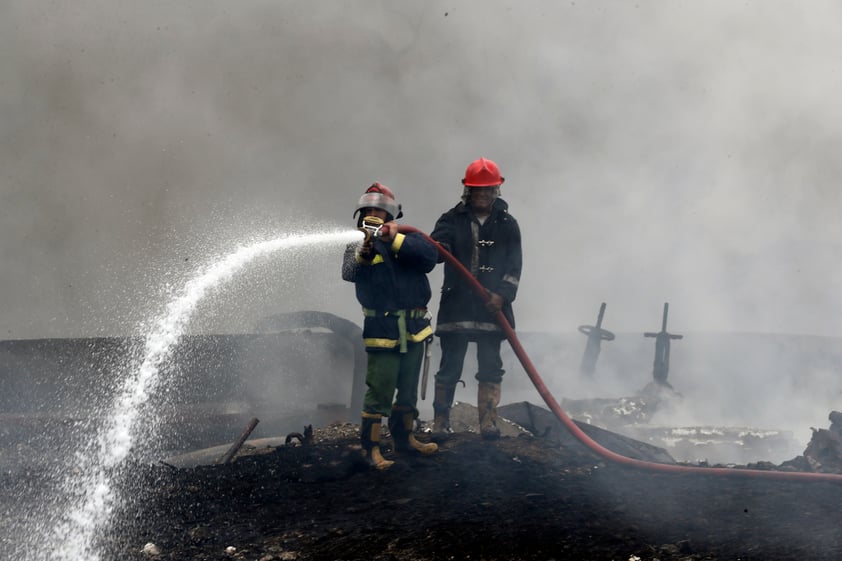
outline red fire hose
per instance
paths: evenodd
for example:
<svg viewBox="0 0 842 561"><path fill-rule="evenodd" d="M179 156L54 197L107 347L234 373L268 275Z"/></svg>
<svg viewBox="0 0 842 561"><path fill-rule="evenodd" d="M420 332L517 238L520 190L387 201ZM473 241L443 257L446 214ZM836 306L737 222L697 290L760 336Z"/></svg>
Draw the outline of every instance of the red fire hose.
<svg viewBox="0 0 842 561"><path fill-rule="evenodd" d="M729 477L744 477L794 481L813 481L842 482L842 475L818 473L771 471L731 468L718 468L665 464L634 459L616 453L605 448L585 434L562 409L547 388L520 343L514 331L502 312L497 312L496 318L511 346L530 379L546 404L560 422L579 440L592 451L607 460L634 468L652 471L687 474L687 473ZM416 233L421 235L435 246L444 259L456 268L472 288L487 302L490 298L488 292L470 272L449 252L440 244L425 233L411 226L399 225L399 231L405 233Z"/></svg>

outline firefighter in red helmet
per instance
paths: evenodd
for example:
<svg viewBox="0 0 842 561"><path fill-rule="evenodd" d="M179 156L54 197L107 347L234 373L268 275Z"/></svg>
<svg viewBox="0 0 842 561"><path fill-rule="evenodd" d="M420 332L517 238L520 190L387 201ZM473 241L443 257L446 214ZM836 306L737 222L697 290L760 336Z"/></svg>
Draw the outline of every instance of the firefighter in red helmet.
<svg viewBox="0 0 842 561"><path fill-rule="evenodd" d="M366 235L362 244L350 244L343 255L342 279L355 283L356 295L364 314L363 337L367 355L366 393L364 398L360 436L363 452L371 465L381 470L390 467L394 462L385 458L380 447L380 433L382 418L386 416L396 452L428 455L437 452L437 444L420 442L415 435L415 420L418 416L417 403L420 370L424 357L425 342L433 333L426 307L432 295L427 275L436 265L438 252L434 245L419 233L400 233L394 220L404 215L391 189L379 183L373 183L359 200L354 216L359 215L357 225Z"/></svg>
<svg viewBox="0 0 842 561"><path fill-rule="evenodd" d="M518 222L508 211L508 204L498 196L504 180L496 163L485 158L479 158L468 165L463 180L462 201L438 218L431 236L467 268L490 294L490 301L485 304L452 264L445 263L444 276L436 327L441 346L441 359L435 382L433 439L445 439L450 431L449 414L469 343L476 343L478 370L475 376L478 382L477 402L481 434L484 439L498 438L497 409L501 395L501 381L504 373L500 351L505 334L496 321L496 313L501 311L514 328L512 305L517 293L522 267L521 235Z"/></svg>

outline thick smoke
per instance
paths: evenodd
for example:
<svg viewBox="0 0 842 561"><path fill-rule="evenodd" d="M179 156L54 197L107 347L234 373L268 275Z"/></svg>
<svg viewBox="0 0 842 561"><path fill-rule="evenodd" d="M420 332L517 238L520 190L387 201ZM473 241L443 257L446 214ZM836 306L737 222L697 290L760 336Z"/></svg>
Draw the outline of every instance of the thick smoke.
<svg viewBox="0 0 842 561"><path fill-rule="evenodd" d="M842 9L834 2L697 2L563 3L379 1L351 5L339 2L162 3L83 0L69 4L11 0L0 5L0 123L2 337L19 338L132 334L198 266L253 239L351 226L356 197L374 179L392 186L405 206L407 222L429 232L439 214L457 202L463 168L478 155L495 159L508 179L502 191L524 231L525 269L516 311L520 330L572 332L578 324L592 323L600 302L609 302L608 327L621 333L658 330L663 302L671 302L671 331L842 334L840 283L839 161L835 152L842 126L837 28ZM339 280L340 248L255 267L197 326L216 331L247 329L265 315L306 308L358 319L352 288Z"/></svg>
<svg viewBox="0 0 842 561"><path fill-rule="evenodd" d="M12 1L2 9L3 115L0 188L3 196L1 293L5 300L2 331L7 338L125 333L146 314L162 278L190 270L197 260L252 236L351 223L350 212L360 191L375 178L394 187L407 209L406 221L428 231L440 212L456 202L464 165L480 154L497 160L508 179L503 192L523 226L526 244L524 284L518 308L522 328L568 329L590 317L600 301L610 301L616 327L638 331L656 319L662 301L673 301L677 329L839 334L838 262L840 258L836 146L841 126L833 29L840 8L832 4L645 2L623 5L384 2L351 7L340 3L157 4L77 2L72 6ZM279 307L292 296L270 292L258 308ZM326 283L341 286L329 257L320 269ZM329 307L345 311L348 290Z"/></svg>

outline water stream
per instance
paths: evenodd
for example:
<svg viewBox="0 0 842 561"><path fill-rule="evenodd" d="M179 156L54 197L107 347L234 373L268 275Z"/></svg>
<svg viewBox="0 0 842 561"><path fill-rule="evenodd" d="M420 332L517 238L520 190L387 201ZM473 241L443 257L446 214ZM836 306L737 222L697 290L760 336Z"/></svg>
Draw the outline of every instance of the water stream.
<svg viewBox="0 0 842 561"><path fill-rule="evenodd" d="M121 475L121 467L140 443L139 421L143 406L151 396L163 387L160 372L171 358L173 350L186 329L199 302L222 286L253 260L278 252L299 247L341 245L360 239L360 232L349 230L278 238L242 247L216 261L189 280L180 292L167 306L165 311L146 336L144 346L135 367L129 368L115 399L103 416L105 420L88 446L78 453L73 461L74 469L65 477L57 513L53 514L46 508L35 515L49 518L39 522L40 535L33 538L39 541L29 546L32 551L24 552L22 559L50 561L98 561L100 557L96 550L96 535L107 527L115 507L121 499L115 491L114 480ZM154 424L155 420L143 417L143 425Z"/></svg>

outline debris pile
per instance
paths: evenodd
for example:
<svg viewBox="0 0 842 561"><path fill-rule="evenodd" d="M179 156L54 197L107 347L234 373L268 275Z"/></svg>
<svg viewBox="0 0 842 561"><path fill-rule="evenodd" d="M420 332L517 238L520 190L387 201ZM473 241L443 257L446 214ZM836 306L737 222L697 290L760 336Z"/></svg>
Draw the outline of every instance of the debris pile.
<svg viewBox="0 0 842 561"><path fill-rule="evenodd" d="M829 429L813 429L811 440L804 452L803 456L810 468L810 471L828 473L842 473L842 412L833 411L828 415L831 422Z"/></svg>

